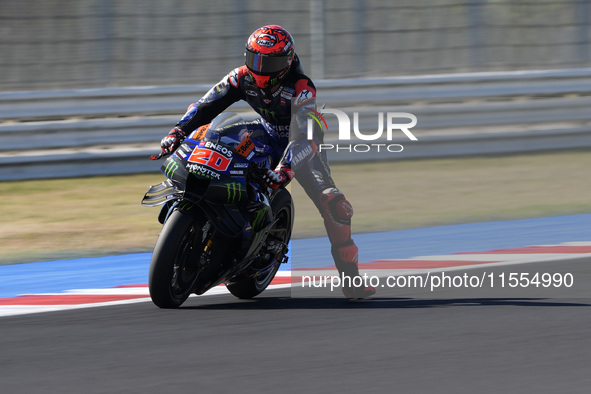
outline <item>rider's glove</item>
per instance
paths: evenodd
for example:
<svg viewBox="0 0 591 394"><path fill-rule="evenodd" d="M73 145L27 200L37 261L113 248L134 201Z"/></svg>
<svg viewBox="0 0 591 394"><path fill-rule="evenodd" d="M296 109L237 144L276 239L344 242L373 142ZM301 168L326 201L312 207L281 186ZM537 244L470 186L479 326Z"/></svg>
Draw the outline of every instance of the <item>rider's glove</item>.
<svg viewBox="0 0 591 394"><path fill-rule="evenodd" d="M175 126L161 141L161 147L162 151L166 154L174 152L180 145L186 136L183 131L179 128Z"/></svg>
<svg viewBox="0 0 591 394"><path fill-rule="evenodd" d="M268 188L275 189L286 186L290 182L294 175L294 172L288 167L282 167L274 170L267 169L265 173L262 178Z"/></svg>

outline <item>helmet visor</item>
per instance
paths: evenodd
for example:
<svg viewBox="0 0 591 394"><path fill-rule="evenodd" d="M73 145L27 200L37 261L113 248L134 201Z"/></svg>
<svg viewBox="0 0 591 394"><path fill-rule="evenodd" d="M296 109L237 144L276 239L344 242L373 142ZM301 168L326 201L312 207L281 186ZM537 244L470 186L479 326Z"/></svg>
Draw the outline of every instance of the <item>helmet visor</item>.
<svg viewBox="0 0 591 394"><path fill-rule="evenodd" d="M245 53L245 63L248 69L253 72L259 74L270 74L282 71L288 68L290 64L290 60L289 55L271 56L252 52L247 49Z"/></svg>

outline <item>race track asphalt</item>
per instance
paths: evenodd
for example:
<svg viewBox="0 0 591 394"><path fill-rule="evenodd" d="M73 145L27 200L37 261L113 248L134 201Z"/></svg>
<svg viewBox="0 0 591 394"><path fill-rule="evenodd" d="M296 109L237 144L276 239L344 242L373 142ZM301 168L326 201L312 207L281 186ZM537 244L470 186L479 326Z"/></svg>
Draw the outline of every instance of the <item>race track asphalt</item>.
<svg viewBox="0 0 591 394"><path fill-rule="evenodd" d="M371 300L356 302L330 297L290 298L290 289L267 291L255 300L238 300L229 295L190 298L179 310L159 310L150 301L126 305L0 318L0 393L129 393L184 392L403 393L588 393L591 386L591 294L591 270L588 258L561 261L528 264L528 269L541 272L573 273L576 285L553 292L507 296L505 289L468 293L463 289L443 289L435 298L418 290L383 289ZM487 269L496 273L510 270L505 266ZM478 275L482 268L466 271Z"/></svg>

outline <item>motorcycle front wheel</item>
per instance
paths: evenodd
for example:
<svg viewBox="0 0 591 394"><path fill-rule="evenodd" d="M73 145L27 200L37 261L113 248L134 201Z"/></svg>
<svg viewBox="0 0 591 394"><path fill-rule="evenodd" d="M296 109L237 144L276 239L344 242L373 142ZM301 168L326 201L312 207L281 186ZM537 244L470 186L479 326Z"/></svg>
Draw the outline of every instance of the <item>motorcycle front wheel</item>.
<svg viewBox="0 0 591 394"><path fill-rule="evenodd" d="M202 251L202 231L203 223L193 216L176 209L165 223L155 246L151 261L149 273L149 293L154 304L161 308L177 308L187 299L193 290L199 273L199 264Z"/></svg>

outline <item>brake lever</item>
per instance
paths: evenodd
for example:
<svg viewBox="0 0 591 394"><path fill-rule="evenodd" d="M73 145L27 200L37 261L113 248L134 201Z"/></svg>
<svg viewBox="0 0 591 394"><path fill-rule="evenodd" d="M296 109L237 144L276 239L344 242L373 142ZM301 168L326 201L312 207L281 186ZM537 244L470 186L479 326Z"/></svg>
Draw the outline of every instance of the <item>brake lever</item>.
<svg viewBox="0 0 591 394"><path fill-rule="evenodd" d="M148 158L151 160L158 160L167 155L171 153L167 153L163 151L156 155L152 155Z"/></svg>

